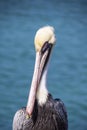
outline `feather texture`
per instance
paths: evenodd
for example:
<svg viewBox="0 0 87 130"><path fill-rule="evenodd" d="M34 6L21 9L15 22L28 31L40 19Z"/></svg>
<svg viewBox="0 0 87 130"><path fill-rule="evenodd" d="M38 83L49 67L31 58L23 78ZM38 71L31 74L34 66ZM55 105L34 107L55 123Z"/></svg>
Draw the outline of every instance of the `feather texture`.
<svg viewBox="0 0 87 130"><path fill-rule="evenodd" d="M17 111L14 117L13 124L13 130L66 130L68 129L68 125L67 114L66 109L63 102L59 99L55 99L55 101L49 93L48 98L47 103L42 106L39 106L37 101L35 101L35 104L33 114L30 118L26 112L26 108L23 108Z"/></svg>

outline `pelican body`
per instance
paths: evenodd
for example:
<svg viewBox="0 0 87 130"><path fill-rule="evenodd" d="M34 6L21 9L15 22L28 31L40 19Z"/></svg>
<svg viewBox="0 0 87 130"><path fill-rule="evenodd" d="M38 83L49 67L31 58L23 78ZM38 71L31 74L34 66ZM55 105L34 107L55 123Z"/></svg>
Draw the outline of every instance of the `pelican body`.
<svg viewBox="0 0 87 130"><path fill-rule="evenodd" d="M52 95L48 92L46 82L47 73L49 60L52 49L56 39L55 36L54 32L54 28L50 26L46 26L39 29L36 33L35 40L36 58L34 72L31 85L30 91L28 99L27 106L17 111L14 117L13 122L13 130L68 130L68 122L66 109L63 102L59 99L53 99Z"/></svg>

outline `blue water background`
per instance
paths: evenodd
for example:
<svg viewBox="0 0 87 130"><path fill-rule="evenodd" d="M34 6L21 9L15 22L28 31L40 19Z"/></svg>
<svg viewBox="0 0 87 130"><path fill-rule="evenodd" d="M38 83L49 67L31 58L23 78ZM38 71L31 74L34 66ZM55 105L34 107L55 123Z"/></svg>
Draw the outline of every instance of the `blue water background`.
<svg viewBox="0 0 87 130"><path fill-rule="evenodd" d="M32 78L35 58L34 41L34 36L37 29L45 25L50 25L54 26L57 40L53 52L51 59L47 81L48 90L51 92L54 98L61 98L64 102L66 106L68 114L69 126L69 130L87 130L87 1L85 0L39 0L33 1L35 0L0 0L0 130L12 130L12 123L13 117L16 111L23 106L26 106L27 102L28 94Z"/></svg>

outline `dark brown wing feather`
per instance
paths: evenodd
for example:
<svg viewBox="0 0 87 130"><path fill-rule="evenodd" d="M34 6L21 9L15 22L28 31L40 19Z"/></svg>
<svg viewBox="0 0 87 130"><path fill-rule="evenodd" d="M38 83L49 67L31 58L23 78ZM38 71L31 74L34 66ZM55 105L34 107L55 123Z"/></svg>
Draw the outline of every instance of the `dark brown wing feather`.
<svg viewBox="0 0 87 130"><path fill-rule="evenodd" d="M63 103L60 99L55 99L55 101L49 93L48 99L45 105L42 106L42 107L38 105L37 100L35 103L33 114L30 118L26 112L26 108L23 108L17 111L14 117L13 122L13 130L66 130L68 129L68 125L67 114L65 107Z"/></svg>

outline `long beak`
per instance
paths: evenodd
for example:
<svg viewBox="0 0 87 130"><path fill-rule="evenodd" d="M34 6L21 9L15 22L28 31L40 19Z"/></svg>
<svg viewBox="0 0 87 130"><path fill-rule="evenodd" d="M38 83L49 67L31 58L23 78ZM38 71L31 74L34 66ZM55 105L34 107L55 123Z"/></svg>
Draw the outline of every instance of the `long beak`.
<svg viewBox="0 0 87 130"><path fill-rule="evenodd" d="M28 99L28 101L27 105L26 110L29 115L33 115L32 114L34 107L35 100L36 96L37 90L39 86L41 79L43 73L49 59L50 54L51 52L52 44L50 44L46 42L42 48L41 51L36 53L36 58L34 72L32 81L31 85L30 92Z"/></svg>

